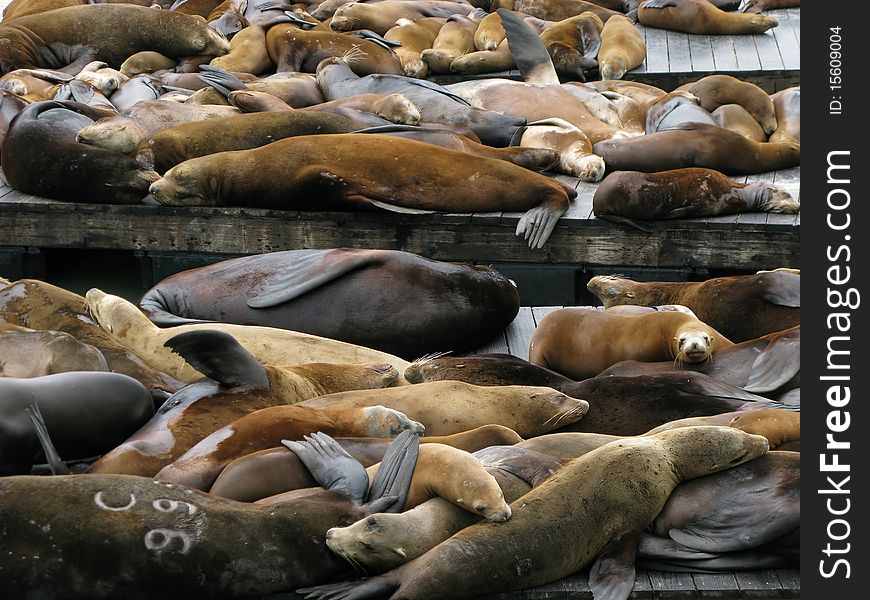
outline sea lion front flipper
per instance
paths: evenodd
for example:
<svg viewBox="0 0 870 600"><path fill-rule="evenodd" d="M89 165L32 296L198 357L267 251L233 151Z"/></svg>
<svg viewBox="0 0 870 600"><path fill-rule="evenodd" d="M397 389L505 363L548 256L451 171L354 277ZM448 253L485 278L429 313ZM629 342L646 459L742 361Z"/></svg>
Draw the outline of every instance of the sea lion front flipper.
<svg viewBox="0 0 870 600"><path fill-rule="evenodd" d="M793 378L800 370L800 329L772 341L756 358L751 368L748 383L742 388L749 392L758 393L769 392L777 389Z"/></svg>
<svg viewBox="0 0 870 600"><path fill-rule="evenodd" d="M215 330L197 330L179 334L166 341L164 345L180 356L194 368L210 378L227 387L251 389L269 389L269 381L263 365L258 361L230 334Z"/></svg>
<svg viewBox="0 0 870 600"><path fill-rule="evenodd" d="M338 489L348 494L356 503L361 504L365 499L369 484L369 478L365 468L331 437L320 431L309 436L304 436L304 441L281 440L282 444L299 458L319 484L327 490Z"/></svg>
<svg viewBox="0 0 870 600"><path fill-rule="evenodd" d="M764 300L776 305L796 308L800 308L800 275L784 271L772 271L761 274L764 290L761 296Z"/></svg>
<svg viewBox="0 0 870 600"><path fill-rule="evenodd" d="M544 85L560 85L559 79L549 53L540 38L528 24L515 14L500 7L497 12L501 17L509 48L515 63L523 76L523 80L528 83Z"/></svg>
<svg viewBox="0 0 870 600"><path fill-rule="evenodd" d="M384 496L397 496L398 500L384 512L393 512L397 513L402 511L409 492L410 484L419 454L419 435L409 430L405 430L395 438L388 448L380 464L378 471L371 484L368 494L368 501L372 502Z"/></svg>
<svg viewBox="0 0 870 600"><path fill-rule="evenodd" d="M72 473L70 469L64 464L55 447L49 435L47 427L35 400L31 402L31 406L24 409L34 426L39 441L43 449L48 464L53 475L68 475Z"/></svg>
<svg viewBox="0 0 870 600"><path fill-rule="evenodd" d="M319 251L295 260L279 273L270 277L258 294L247 301L247 305L252 308L268 308L287 302L339 278L348 273L377 263L379 259L367 252L362 253L356 250L336 249L335 250Z"/></svg>
<svg viewBox="0 0 870 600"><path fill-rule="evenodd" d="M669 7L674 7L677 5L675 0L647 0L640 5L639 4L639 8L652 9L661 9Z"/></svg>
<svg viewBox="0 0 870 600"><path fill-rule="evenodd" d="M297 589L295 593L304 595L305 600L364 600L368 598L387 598L399 587L399 581L386 574L359 581L349 581L306 588Z"/></svg>
<svg viewBox="0 0 870 600"><path fill-rule="evenodd" d="M636 576L635 569L635 560L639 539L639 533L633 532L612 539L591 566L589 574L589 585L595 600L627 600L633 589Z"/></svg>

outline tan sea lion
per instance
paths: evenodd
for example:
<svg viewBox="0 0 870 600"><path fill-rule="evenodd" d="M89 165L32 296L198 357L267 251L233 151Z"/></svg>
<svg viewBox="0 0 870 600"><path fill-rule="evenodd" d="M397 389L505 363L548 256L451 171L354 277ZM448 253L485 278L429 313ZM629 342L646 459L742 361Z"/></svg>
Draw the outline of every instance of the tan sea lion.
<svg viewBox="0 0 870 600"><path fill-rule="evenodd" d="M474 47L479 51L487 50L493 51L505 40L506 36L504 28L501 21L501 17L497 12L493 11L479 21L474 36Z"/></svg>
<svg viewBox="0 0 870 600"><path fill-rule="evenodd" d="M399 19L396 25L388 30L384 35L384 39L401 44L393 49L401 61L404 73L408 77L424 78L428 73L428 65L421 57L422 52L432 48L433 43L441 27L445 22L444 18L429 17L411 20Z"/></svg>
<svg viewBox="0 0 870 600"><path fill-rule="evenodd" d="M446 74L450 72L450 65L456 58L474 51L474 36L478 23L467 17L460 15L451 15L439 31L430 48L421 51L421 59L426 62L431 72L438 74Z"/></svg>
<svg viewBox="0 0 870 600"><path fill-rule="evenodd" d="M782 90L771 96L774 104L777 124L776 129L770 136L769 141L773 142L792 141L800 143L800 87Z"/></svg>
<svg viewBox="0 0 870 600"><path fill-rule="evenodd" d="M721 10L707 0L644 0L638 6L638 19L643 26L654 27L693 34L716 35L759 34L779 25L775 18L766 15L726 12Z"/></svg>
<svg viewBox="0 0 870 600"><path fill-rule="evenodd" d="M29 378L71 371L109 371L105 357L96 347L78 341L73 335L57 331L39 331L10 324L0 321L0 377Z"/></svg>
<svg viewBox="0 0 870 600"><path fill-rule="evenodd" d="M591 141L580 128L562 119L553 118L534 122L527 127L521 137L520 144L528 147L549 149L558 153L559 161L556 171L574 176L585 182L596 182L601 180L605 172L604 160L593 153Z"/></svg>
<svg viewBox="0 0 870 600"><path fill-rule="evenodd" d="M503 40L495 50L474 51L457 57L450 63L450 72L465 75L489 73L513 69L516 65L512 56L507 40Z"/></svg>
<svg viewBox="0 0 870 600"><path fill-rule="evenodd" d="M229 71L238 71L258 75L276 68L267 50L267 40L265 27L257 25L252 25L243 29L234 35L230 41L230 52L224 56L217 57L208 64Z"/></svg>
<svg viewBox="0 0 870 600"><path fill-rule="evenodd" d="M529 352L529 361L577 380L593 377L619 361L630 359L645 361L674 360L695 363L705 361L715 351L733 345L725 336L698 319L681 312L656 312L637 315L624 315L573 308L563 308L550 313L541 320L532 337Z"/></svg>
<svg viewBox="0 0 870 600"><path fill-rule="evenodd" d="M714 120L720 127L731 130L757 142L764 142L768 141L768 136L752 115L741 106L736 104L727 104L719 107L711 113Z"/></svg>
<svg viewBox="0 0 870 600"><path fill-rule="evenodd" d="M607 306L622 304L652 305L673 303L685 305L694 311L699 319L709 324L732 340L739 342L754 339L767 334L781 331L800 324L800 275L781 271L774 271L750 275L716 278L701 282L636 282L624 277L612 276L596 276L589 281L587 288Z"/></svg>
<svg viewBox="0 0 870 600"><path fill-rule="evenodd" d="M585 12L575 16L559 21L548 27L540 34L540 38L552 58L553 65L559 75L572 79L586 80L586 73L595 69L599 64L595 57L600 56L603 42L602 33L605 26L598 16L590 12Z"/></svg>
<svg viewBox="0 0 870 600"><path fill-rule="evenodd" d="M183 332L205 330L217 330L229 333L249 352L259 361L272 365L296 365L313 362L342 363L378 362L392 365L402 373L409 363L395 356L361 347L316 336L272 328L214 323L185 325L175 327L159 328L153 323L133 304L121 298L94 289L87 292L87 310L105 333L118 343L134 352L149 364L158 365L167 372L175 373L179 380L189 383L199 380L203 375L164 345L169 339Z"/></svg>
<svg viewBox="0 0 870 600"><path fill-rule="evenodd" d="M772 98L758 86L749 82L745 82L729 75L717 74L707 76L697 81L680 86L677 91L686 91L698 98L702 107L711 113L721 106L728 104L737 104L743 106L758 122L768 136L773 133L777 127L776 113Z"/></svg>
<svg viewBox="0 0 870 600"><path fill-rule="evenodd" d="M618 15L613 18L609 19L601 33L601 49L598 55L599 68L602 79L621 79L625 73L641 65L646 58L646 48L643 38L638 30L631 21L624 17Z"/></svg>
<svg viewBox="0 0 870 600"><path fill-rule="evenodd" d="M141 74L149 74L158 71L173 69L179 62L174 59L166 56L158 52L146 50L134 54L125 59L119 69L121 73L128 77L134 77Z"/></svg>
<svg viewBox="0 0 870 600"><path fill-rule="evenodd" d="M471 5L463 1L422 0L411 2L386 0L372 3L364 3L354 2L340 6L335 12L329 24L330 28L335 31L350 31L362 29L370 30L379 35L383 35L396 24L398 20L403 18L413 20L425 17L435 17L446 18L454 14L466 15L474 9Z"/></svg>
<svg viewBox="0 0 870 600"><path fill-rule="evenodd" d="M776 408L760 408L756 410L748 410L722 413L717 415L693 417L672 421L652 429L645 436L682 427L706 426L711 425L730 426L755 435L761 435L768 439L771 450L783 445L800 441L800 413Z"/></svg>
<svg viewBox="0 0 870 600"><path fill-rule="evenodd" d="M628 594L634 585L633 550L641 531L651 523L679 482L715 472L757 458L767 452L767 440L730 428L687 428L654 436L613 442L568 463L549 479L511 504L512 518L503 524L479 523L465 529L418 558L390 572L366 580L299 590L315 598L340 597L342 591L352 590L356 598L383 597L425 599L440 597L449 580L451 598L471 598L478 594L528 588L560 579L594 562L590 586L596 595L610 594L618 598ZM542 552L542 539L559 546L559 552ZM466 573L460 584L454 577L460 564Z"/></svg>

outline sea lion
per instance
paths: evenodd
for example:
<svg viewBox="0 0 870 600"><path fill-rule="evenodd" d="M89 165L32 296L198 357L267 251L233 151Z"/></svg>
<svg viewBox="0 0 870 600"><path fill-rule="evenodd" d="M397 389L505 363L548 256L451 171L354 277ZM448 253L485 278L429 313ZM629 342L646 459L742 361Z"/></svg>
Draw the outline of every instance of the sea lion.
<svg viewBox="0 0 870 600"><path fill-rule="evenodd" d="M323 363L278 367L261 364L230 335L220 331L189 331L170 338L166 345L205 374L206 378L186 386L169 398L153 418L123 444L92 465L90 472L153 475L163 467L172 462L208 435L242 417L263 408L296 404L301 400L341 391L386 386L394 382L399 374L390 365L339 365ZM304 411L295 411L307 416L307 421L314 424L326 421L325 427L333 427L332 417ZM377 416L387 411L378 410L365 414L350 415L362 423L370 413ZM348 430L347 435L365 435L362 430ZM344 422L344 417L335 417L336 421Z"/></svg>
<svg viewBox="0 0 870 600"><path fill-rule="evenodd" d="M638 30L630 20L617 14L606 23L601 33L601 48L598 54L598 63L602 79L621 79L625 73L641 65L646 58L646 47L643 38Z"/></svg>
<svg viewBox="0 0 870 600"><path fill-rule="evenodd" d="M768 137L762 128L752 115L741 106L736 104L727 104L720 107L713 111L712 116L714 120L719 126L736 132L748 138L758 142L763 142L768 141Z"/></svg>
<svg viewBox="0 0 870 600"><path fill-rule="evenodd" d="M769 141L774 142L792 141L800 143L800 87L783 89L770 97L774 104L777 124L776 129L770 136Z"/></svg>
<svg viewBox="0 0 870 600"><path fill-rule="evenodd" d="M256 75L273 70L275 66L268 52L266 30L263 26L251 25L241 30L232 37L229 44L230 51L227 55L214 58L209 64L227 71L238 71Z"/></svg>
<svg viewBox="0 0 870 600"><path fill-rule="evenodd" d="M531 249L543 247L576 192L565 185L502 160L477 157L407 139L375 135L336 134L287 138L256 149L221 153L189 160L167 171L162 178L150 186L149 192L160 204L176 206L246 206L301 210L324 210L346 208L371 210L468 212L527 211L517 225L516 234L525 236ZM273 170L277 175L265 182L259 174L288 155L299 157L294 171ZM403 164L406 168L396 171L395 164Z"/></svg>
<svg viewBox="0 0 870 600"><path fill-rule="evenodd" d="M706 76L699 80L679 87L676 91L686 91L698 98L702 107L711 113L721 106L729 104L737 104L743 106L758 122L766 134L771 135L777 127L775 108L771 97L758 86L749 82L745 82L729 75L719 74Z"/></svg>
<svg viewBox="0 0 870 600"><path fill-rule="evenodd" d="M56 331L39 331L10 324L0 321L0 377L28 378L73 371L109 371L106 360L100 351L93 346L81 342L69 334Z"/></svg>
<svg viewBox="0 0 870 600"><path fill-rule="evenodd" d="M701 123L711 125L718 125L709 112L699 105L699 99L687 91L677 90L657 99L649 105L646 113L645 132L647 134L676 129L683 124L692 123Z"/></svg>
<svg viewBox="0 0 870 600"><path fill-rule="evenodd" d="M106 4L65 7L35 15L24 16L0 23L0 36L9 42L0 49L0 75L18 68L56 68L76 72L87 63L98 60L117 68L130 55L143 50L154 50L172 58L201 54L223 55L229 51L229 42L203 22L180 13L122 4Z"/></svg>
<svg viewBox="0 0 870 600"><path fill-rule="evenodd" d="M506 34L501 21L501 15L494 11L480 19L473 37L474 47L479 51L493 51L505 40Z"/></svg>
<svg viewBox="0 0 870 600"><path fill-rule="evenodd" d="M282 446L247 454L232 461L224 468L209 490L210 494L244 502L250 502L278 494L289 489L301 489L316 486L316 481L294 453ZM523 441L521 437L509 428L497 425L486 425L467 431L448 436L425 436L420 439L420 444L437 443L446 444L472 453L489 446L510 445ZM340 438L335 441L366 468L381 461L388 446L386 441L374 438Z"/></svg>
<svg viewBox="0 0 870 600"><path fill-rule="evenodd" d="M32 104L23 109L12 122L3 144L1 161L6 179L12 187L21 192L65 201L132 204L141 202L147 193L147 187L159 177L155 172L143 168L131 158L100 148L82 146L76 143L76 134L83 128L91 125L105 113L75 102L48 101Z"/></svg>
<svg viewBox="0 0 870 600"><path fill-rule="evenodd" d="M758 13L771 10L791 8L800 8L800 0L741 0L739 3L739 8L741 12L754 13Z"/></svg>
<svg viewBox="0 0 870 600"><path fill-rule="evenodd" d="M605 140L594 145L593 151L603 158L609 170L637 170L650 172L689 167L704 167L732 174L753 174L790 168L800 165L800 145L796 143L759 143L717 126L698 123L686 123L673 129L637 137Z"/></svg>
<svg viewBox="0 0 870 600"><path fill-rule="evenodd" d="M517 357L507 354L485 354L465 357L425 356L411 363L404 373L405 379L410 383L418 383L449 380L461 381L481 386L504 385L526 385L548 387L558 390L561 386L574 383L574 381L555 372L532 364Z"/></svg>
<svg viewBox="0 0 870 600"><path fill-rule="evenodd" d="M113 95L128 78L128 77L119 71L108 67L104 62L96 61L87 65L76 75L75 80L82 81L90 85L106 97Z"/></svg>
<svg viewBox="0 0 870 600"><path fill-rule="evenodd" d="M86 459L109 451L150 418L155 412L150 392L139 382L125 375L114 373L84 371L62 373L27 379L0 376L0 476L29 473L35 459L41 455L40 443L24 409L35 403L39 408L59 453L68 459Z"/></svg>
<svg viewBox="0 0 870 600"><path fill-rule="evenodd" d="M587 73L600 65L595 59L602 47L602 31L605 26L598 16L590 12L585 12L578 15L560 21L548 27L540 34L540 38L550 55L554 67L559 75L563 77L585 81Z"/></svg>
<svg viewBox="0 0 870 600"><path fill-rule="evenodd" d="M265 112L234 115L229 117L186 123L162 130L140 143L136 151L135 158L141 165L161 173L189 159L227 151L241 150L259 147L280 139L294 136L330 133L348 133L363 128L358 123L339 115L310 112L291 111L287 112Z"/></svg>
<svg viewBox="0 0 870 600"><path fill-rule="evenodd" d="M765 182L741 184L714 170L699 168L685 168L655 173L646 173L635 171L619 171L609 174L595 191L593 198L593 213L600 218L636 219L643 220L702 217L750 212L795 213L800 210L800 205L787 191Z"/></svg>
<svg viewBox="0 0 870 600"><path fill-rule="evenodd" d="M241 455L271 448L280 444L282 440L300 440L305 435L320 432L336 437L353 436L393 438L406 429L419 434L424 432L423 426L409 419L400 412L382 407L367 407L363 409L341 410L318 410L295 406L274 406L257 410L241 417L205 436L186 451L178 455L155 474L155 479L207 491L227 464Z"/></svg>
<svg viewBox="0 0 870 600"><path fill-rule="evenodd" d="M559 172L576 177L585 182L598 182L604 176L605 166L603 159L592 152L592 144L584 132L578 127L562 119L553 118L534 122L525 128L520 139L520 144L524 146L551 150L557 153L559 162L554 169Z"/></svg>
<svg viewBox="0 0 870 600"><path fill-rule="evenodd" d="M370 113L390 123L413 126L419 124L421 116L418 107L401 93L388 94L390 95L372 94L361 94L324 102L300 109L302 111L330 112L334 114L345 116L363 125L365 113Z"/></svg>
<svg viewBox="0 0 870 600"><path fill-rule="evenodd" d="M441 27L445 22L443 18L429 17L411 20L399 19L396 25L388 30L384 35L384 39L399 44L393 50L401 61L404 74L409 77L423 78L429 73L428 64L422 60L421 53L427 49L431 49L434 41Z"/></svg>
<svg viewBox="0 0 870 600"><path fill-rule="evenodd" d="M437 381L370 392L363 391L334 394L306 401L300 405L315 408L340 409L379 405L393 408L424 424L429 435L448 435L475 428L485 424L499 424L510 428L524 438L546 433L558 427L581 419L589 407L585 401L544 387L524 386L481 387L455 381ZM428 398L437 398L437 402L429 402Z"/></svg>
<svg viewBox="0 0 870 600"><path fill-rule="evenodd" d="M413 20L425 17L438 17L445 18L455 14L466 15L473 10L472 6L464 1L418 0L413 2L388 0L371 3L354 2L340 6L335 12L329 24L330 28L335 31L350 31L362 29L370 30L379 35L383 35L396 24L399 19L406 19Z"/></svg>
<svg viewBox="0 0 870 600"><path fill-rule="evenodd" d="M623 315L577 308L563 308L550 313L543 318L533 334L529 349L529 362L548 368L576 380L592 377L621 360L631 359L644 361L673 360L695 363L706 361L714 351L733 345L725 336L697 318L680 312L658 312L636 315Z"/></svg>
<svg viewBox="0 0 870 600"><path fill-rule="evenodd" d="M274 365L297 365L314 362L333 363L352 363L375 362L393 365L401 374L409 363L397 357L378 351L316 336L272 328L215 323L183 325L173 327L159 328L153 323L133 304L121 298L94 289L87 292L87 310L104 332L119 344L132 350L145 361L166 372L176 373L179 380L189 383L199 380L203 375L164 345L166 341L178 334L190 331L217 330L229 333L261 363Z"/></svg>
<svg viewBox="0 0 870 600"><path fill-rule="evenodd" d="M133 54L124 60L119 69L122 74L129 78L142 74L148 74L160 71L173 69L178 63L178 61L155 51L146 50Z"/></svg>
<svg viewBox="0 0 870 600"><path fill-rule="evenodd" d="M688 427L710 425L721 425L733 427L757 435L761 435L768 439L771 450L786 445L791 448L794 443L800 443L800 412L794 412L777 408L758 408L754 410L744 410L697 417L689 417L672 421L651 429L646 435L683 427Z"/></svg>
<svg viewBox="0 0 870 600"><path fill-rule="evenodd" d="M484 4L483 8L489 12L495 12L499 9L506 9L548 21L560 21L574 17L588 11L594 13L605 23L610 17L622 13L603 7L596 3L579 0L490 0L487 7L487 1L483 0L480 4Z"/></svg>
<svg viewBox="0 0 870 600"><path fill-rule="evenodd" d="M618 598L628 594L634 585L633 550L640 532L655 518L678 483L749 461L767 453L767 440L730 428L689 428L642 438L612 442L570 462L546 481L510 505L514 516L504 524L479 523L466 528L422 556L394 570L368 580L299 590L316 598L343 598L349 590L356 598L381 597L425 599L439 597L450 580L451 598L469 598L478 594L533 587L565 577L594 562L590 585L596 595L608 593ZM559 552L542 552L542 539L559 546ZM460 585L454 577L459 563L466 570ZM612 560L606 568L600 563Z"/></svg>
<svg viewBox="0 0 870 600"><path fill-rule="evenodd" d="M571 460L579 457L608 443L622 439L627 436L621 436L598 433L582 432L561 432L542 435L519 443L516 447L545 454L561 460Z"/></svg>
<svg viewBox="0 0 870 600"><path fill-rule="evenodd" d="M37 280L24 279L15 282L5 283L0 279L0 321L43 331L48 330L63 332L71 335L81 342L97 348L105 359L109 370L127 375L144 384L152 392L158 407L174 391L180 388L182 384L166 374L149 366L135 354L106 334L88 313L84 298L68 291Z"/></svg>
<svg viewBox="0 0 870 600"><path fill-rule="evenodd" d="M767 334L781 331L800 324L800 275L781 271L775 271L746 275L711 279L703 282L636 282L624 277L612 276L596 276L589 281L587 288L608 307L620 304L654 305L659 304L679 304L689 307L697 316L733 341L740 342L757 338Z"/></svg>
<svg viewBox="0 0 870 600"><path fill-rule="evenodd" d="M706 0L644 0L638 4L637 16L641 24L647 27L654 27L693 34L717 35L759 34L779 25L775 18L766 15L725 12Z"/></svg>
<svg viewBox="0 0 870 600"><path fill-rule="evenodd" d="M450 63L449 69L451 74L468 75L490 73L514 69L516 66L507 41L503 40L495 50L474 51L457 57Z"/></svg>
<svg viewBox="0 0 870 600"><path fill-rule="evenodd" d="M143 140L163 129L193 121L231 116L239 113L237 108L225 106L198 106L160 100L139 102L123 113L112 117L101 119L97 122L80 130L75 138L81 143L125 154L132 154Z"/></svg>
<svg viewBox="0 0 870 600"><path fill-rule="evenodd" d="M515 284L491 267L444 263L397 251L338 249L288 251L232 259L176 274L152 287L139 302L141 308L157 325L171 325L202 320L283 328L368 347L412 359L432 352L446 350L465 351L479 347L507 326L518 313L519 299ZM215 284L228 290L219 300L212 295Z"/></svg>
<svg viewBox="0 0 870 600"><path fill-rule="evenodd" d="M437 74L446 74L450 72L451 63L457 58L474 51L474 35L479 23L467 17L460 15L451 15L432 42L431 48L421 51L421 59L426 62L430 71Z"/></svg>

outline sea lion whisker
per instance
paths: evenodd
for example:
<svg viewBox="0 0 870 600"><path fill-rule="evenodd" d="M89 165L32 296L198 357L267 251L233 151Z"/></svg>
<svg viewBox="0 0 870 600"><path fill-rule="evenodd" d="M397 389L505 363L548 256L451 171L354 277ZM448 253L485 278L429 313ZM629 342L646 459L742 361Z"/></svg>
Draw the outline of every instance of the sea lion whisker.
<svg viewBox="0 0 870 600"><path fill-rule="evenodd" d="M410 367L418 367L430 361L439 359L452 353L452 351L445 351L441 352L436 352L427 354L420 357L416 359L411 363Z"/></svg>

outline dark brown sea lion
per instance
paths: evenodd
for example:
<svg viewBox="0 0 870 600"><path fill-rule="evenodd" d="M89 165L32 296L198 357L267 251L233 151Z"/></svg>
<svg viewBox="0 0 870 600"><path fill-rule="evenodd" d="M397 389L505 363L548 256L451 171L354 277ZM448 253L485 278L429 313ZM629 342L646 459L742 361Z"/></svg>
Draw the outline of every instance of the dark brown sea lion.
<svg viewBox="0 0 870 600"><path fill-rule="evenodd" d="M399 251L338 249L289 251L233 259L180 273L162 281L144 295L139 305L156 324L167 325L199 320L266 326L300 331L378 349L412 359L431 352L446 350L466 351L480 346L511 322L518 312L519 298L514 284L492 268L441 263ZM227 291L217 300L213 293L216 284Z"/></svg>
<svg viewBox="0 0 870 600"><path fill-rule="evenodd" d="M354 2L340 6L335 12L329 24L331 29L335 31L350 31L364 29L383 35L396 24L399 19L408 19L412 20L427 17L440 17L445 18L455 14L466 15L473 10L472 6L463 0L452 1L430 0L422 0L413 2L388 0L371 3L364 3Z"/></svg>
<svg viewBox="0 0 870 600"><path fill-rule="evenodd" d="M192 122L162 130L139 144L135 158L141 165L162 173L180 163L190 159L226 151L242 150L259 147L277 140L295 136L334 133L348 133L363 128L358 124L340 115L310 112L292 111L288 112L265 112L236 115L224 118Z"/></svg>
<svg viewBox="0 0 870 600"><path fill-rule="evenodd" d="M224 206L229 205L302 210L339 208L458 212L527 211L517 225L517 234L526 237L530 248L542 248L576 191L562 184L502 160L477 157L407 139L375 135L337 134L287 138L257 149L222 153L186 161L170 170L148 189L157 202L168 205ZM275 168L276 176L265 180L258 175L272 163L287 155L299 157L294 171L281 173Z"/></svg>
<svg viewBox="0 0 870 600"><path fill-rule="evenodd" d="M767 452L766 439L729 428L689 428L642 438L613 442L570 462L546 481L510 505L514 516L505 523L479 523L468 527L420 557L388 573L367 580L300 590L314 598L412 598L419 600L442 597L447 585L452 598L470 598L482 593L528 588L560 579L594 562L590 585L598 596L626 597L634 585L633 551L640 532L656 517L676 484L757 458ZM454 576L461 564L465 574L460 583ZM545 551L552 543L560 549L554 553Z"/></svg>
<svg viewBox="0 0 870 600"><path fill-rule="evenodd" d="M654 27L693 34L714 35L759 34L779 25L775 18L765 15L755 14L733 13L722 11L707 0L644 0L638 6L638 19L643 26Z"/></svg>
<svg viewBox="0 0 870 600"><path fill-rule="evenodd" d="M624 277L610 276L596 276L589 281L587 288L608 307L620 304L656 305L661 304L679 304L689 307L700 319L709 324L733 341L740 342L757 338L767 334L781 331L800 324L800 275L779 270L750 275L716 278L701 282L636 282Z"/></svg>
<svg viewBox="0 0 870 600"><path fill-rule="evenodd" d="M448 357L444 356L424 357L413 362L405 371L405 379L410 383L417 383L448 380L455 380L482 386L497 385L527 385L549 387L559 390L563 386L575 383L574 380L509 354L487 354L465 357Z"/></svg>
<svg viewBox="0 0 870 600"><path fill-rule="evenodd" d="M770 135L777 127L775 109L772 99L758 86L749 82L742 81L730 75L718 74L706 76L697 81L680 86L677 91L686 91L698 98L702 107L711 113L721 106L729 104L737 104L743 106L758 122L766 134Z"/></svg>
<svg viewBox="0 0 870 600"><path fill-rule="evenodd" d="M399 376L395 369L387 365L335 365L323 363L283 367L263 366L228 334L217 331L197 331L179 334L166 343L208 377L183 388L168 399L153 418L126 441L92 465L90 472L153 475L176 459L206 436L242 417L259 409L298 403L301 399L317 397L326 393L390 385ZM308 410L311 423L329 425L329 417Z"/></svg>
<svg viewBox="0 0 870 600"><path fill-rule="evenodd" d="M0 75L18 68L44 67L64 69L68 67L77 72L84 65L94 60L100 60L116 68L130 55L143 50L153 50L174 58L199 54L223 55L228 52L229 46L227 41L201 21L173 11L155 10L138 6L105 4L67 7L35 15L25 16L0 24L0 37L8 41L0 49Z"/></svg>
<svg viewBox="0 0 870 600"><path fill-rule="evenodd" d="M81 129L93 124L95 119L108 113L73 102L48 101L30 105L21 111L11 123L3 144L2 164L5 176L10 185L21 192L67 201L132 204L140 202L147 194L147 187L159 178L156 173L143 167L130 158L102 148L82 146L76 142L76 136Z"/></svg>
<svg viewBox="0 0 870 600"><path fill-rule="evenodd" d="M603 158L609 171L636 170L650 172L689 167L704 167L730 174L753 174L790 168L800 165L800 145L796 143L759 143L717 126L697 123L686 123L674 129L637 137L606 140L593 145L594 152Z"/></svg>
<svg viewBox="0 0 870 600"><path fill-rule="evenodd" d="M788 192L766 182L741 184L712 169L685 168L655 173L646 173L634 171L619 171L609 174L596 190L593 199L593 211L596 216L645 220L715 216L745 212L797 213L801 207Z"/></svg>
<svg viewBox="0 0 870 600"><path fill-rule="evenodd" d="M101 352L93 346L81 342L69 334L56 331L40 331L9 324L0 320L0 376L5 377L28 378L73 371L108 371L107 363Z"/></svg>
<svg viewBox="0 0 870 600"><path fill-rule="evenodd" d="M140 383L124 374L87 371L62 373L27 379L0 376L0 475L26 474L41 454L40 444L25 409L33 403L37 404L59 453L67 459L86 459L109 451L150 418L155 411L150 392Z"/></svg>
<svg viewBox="0 0 870 600"><path fill-rule="evenodd" d="M598 63L595 59L602 47L602 31L605 26L598 16L590 12L585 12L576 16L559 21L548 27L540 34L540 38L550 55L557 73L563 77L585 81L587 73L598 67Z"/></svg>
<svg viewBox="0 0 870 600"><path fill-rule="evenodd" d="M10 123L20 111L28 105L27 101L17 95L6 90L0 90L0 163L2 163L2 148L8 129Z"/></svg>
<svg viewBox="0 0 870 600"><path fill-rule="evenodd" d="M777 124L776 129L770 136L769 141L773 142L792 141L800 143L800 87L785 89L771 96L774 104Z"/></svg>
<svg viewBox="0 0 870 600"><path fill-rule="evenodd" d="M629 71L636 68L642 64L646 56L646 46L642 35L630 20L621 16L617 15L608 20L601 33L601 46L598 56L599 69L602 79L620 79Z"/></svg>

